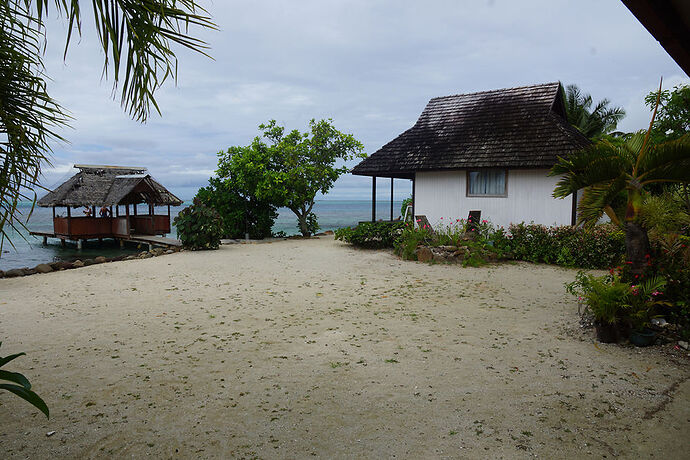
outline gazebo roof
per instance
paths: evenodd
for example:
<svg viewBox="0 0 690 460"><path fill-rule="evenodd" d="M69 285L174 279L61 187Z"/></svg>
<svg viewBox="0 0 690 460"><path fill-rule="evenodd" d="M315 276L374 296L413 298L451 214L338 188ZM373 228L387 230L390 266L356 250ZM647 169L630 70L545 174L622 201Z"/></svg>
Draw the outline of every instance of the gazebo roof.
<svg viewBox="0 0 690 460"><path fill-rule="evenodd" d="M73 207L84 206L108 206L121 204L150 203L156 205L181 205L182 201L147 174L147 169L142 167L109 166L105 165L73 165L80 171L58 187L40 199L37 204L42 207L63 206Z"/></svg>
<svg viewBox="0 0 690 460"><path fill-rule="evenodd" d="M413 127L404 132L353 168L352 173L358 175L406 178L413 178L416 171L425 171L474 168L542 168L554 166L558 158L589 145L590 141L566 121L561 85L557 82L543 84L441 97L431 99Z"/></svg>

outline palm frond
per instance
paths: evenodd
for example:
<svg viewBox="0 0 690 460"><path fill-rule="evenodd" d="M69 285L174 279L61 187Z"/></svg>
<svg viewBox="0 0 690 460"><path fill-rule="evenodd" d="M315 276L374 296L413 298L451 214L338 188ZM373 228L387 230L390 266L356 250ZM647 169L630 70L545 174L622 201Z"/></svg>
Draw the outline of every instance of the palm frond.
<svg viewBox="0 0 690 460"><path fill-rule="evenodd" d="M626 177L622 176L617 179L588 187L584 191L578 206L578 222L588 227L595 225L604 214L607 208L610 204L619 194L625 190L627 182Z"/></svg>
<svg viewBox="0 0 690 460"><path fill-rule="evenodd" d="M548 175L553 176L562 176L553 192L553 196L561 198L565 197L580 189L604 182L610 182L625 174L630 166L630 158L617 147L607 141L603 140L572 154L567 158L560 158Z"/></svg>
<svg viewBox="0 0 690 460"><path fill-rule="evenodd" d="M690 183L690 135L685 135L679 139L655 145L649 145L647 153L638 165L638 175L639 179L643 185L656 182L673 182Z"/></svg>
<svg viewBox="0 0 690 460"><path fill-rule="evenodd" d="M25 222L18 210L19 203L31 197L35 203L35 193L28 191L38 187L42 165L49 160L50 148L49 141L62 138L56 133L58 128L66 125L68 118L59 106L47 95L42 56L44 38L40 24L34 19L30 5L21 0L0 2L0 250L9 234L8 229L16 230L25 229Z"/></svg>

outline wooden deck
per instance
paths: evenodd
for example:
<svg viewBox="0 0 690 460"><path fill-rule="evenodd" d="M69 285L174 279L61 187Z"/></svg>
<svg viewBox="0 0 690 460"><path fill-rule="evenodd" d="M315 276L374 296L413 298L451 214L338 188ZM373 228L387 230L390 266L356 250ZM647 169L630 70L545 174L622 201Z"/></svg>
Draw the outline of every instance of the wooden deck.
<svg viewBox="0 0 690 460"><path fill-rule="evenodd" d="M168 247L181 247L182 245L180 240L160 236L150 235L132 235L128 238L116 238L124 241L130 241L149 244L154 245Z"/></svg>
<svg viewBox="0 0 690 460"><path fill-rule="evenodd" d="M110 238L124 242L128 241L137 243L146 244L151 246L168 247L182 247L181 240L154 235L134 234L127 237L107 236L102 239ZM51 232L47 232L31 231L30 234L39 237L43 237L44 245L47 241L47 238L56 238L62 240L63 242L68 239L79 243L85 239L67 238L62 235L57 235Z"/></svg>

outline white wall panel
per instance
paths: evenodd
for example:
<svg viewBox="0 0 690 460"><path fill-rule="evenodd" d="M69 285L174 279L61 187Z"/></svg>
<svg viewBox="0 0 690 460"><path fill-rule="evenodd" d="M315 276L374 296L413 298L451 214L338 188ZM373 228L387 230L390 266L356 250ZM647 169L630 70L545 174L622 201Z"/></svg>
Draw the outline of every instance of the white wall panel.
<svg viewBox="0 0 690 460"><path fill-rule="evenodd" d="M487 219L495 225L507 226L511 223L530 222L547 225L569 225L571 221L572 198L554 199L552 196L558 177L547 177L548 170L509 170L507 181L507 197L466 197L466 171L422 172L416 174L415 193L415 214L426 215L430 223L435 227L460 218L466 219L470 210L481 210L482 219Z"/></svg>

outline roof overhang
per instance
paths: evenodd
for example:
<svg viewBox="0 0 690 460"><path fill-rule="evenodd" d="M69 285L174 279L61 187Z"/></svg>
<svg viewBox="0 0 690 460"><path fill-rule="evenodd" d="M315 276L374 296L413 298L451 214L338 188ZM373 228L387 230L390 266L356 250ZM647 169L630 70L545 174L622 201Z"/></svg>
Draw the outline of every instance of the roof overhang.
<svg viewBox="0 0 690 460"><path fill-rule="evenodd" d="M690 76L690 3L686 0L621 0L625 5L682 69Z"/></svg>

